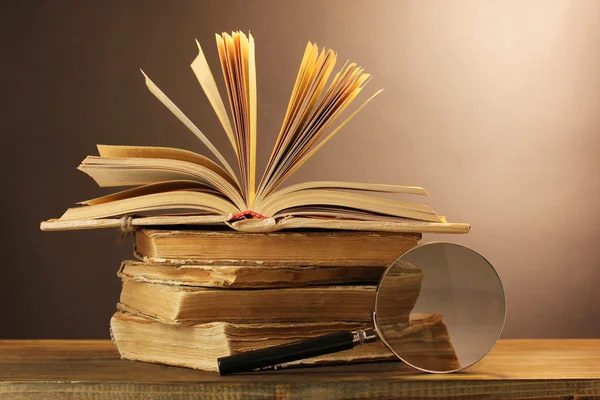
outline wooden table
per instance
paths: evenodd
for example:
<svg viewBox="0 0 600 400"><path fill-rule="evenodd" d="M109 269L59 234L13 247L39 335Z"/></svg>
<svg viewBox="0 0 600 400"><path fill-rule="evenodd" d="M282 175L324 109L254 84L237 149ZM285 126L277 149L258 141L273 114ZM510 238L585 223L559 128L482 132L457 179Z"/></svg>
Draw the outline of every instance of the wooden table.
<svg viewBox="0 0 600 400"><path fill-rule="evenodd" d="M572 399L583 400L600 399L600 339L581 340L501 340L481 362L461 373L440 375L416 373L398 362L271 371L224 377L201 371L120 360L117 352L111 341L85 340L43 341L0 340L0 399L219 399L223 398L232 399L390 399L394 398L425 399L458 398L463 399L500 398Z"/></svg>

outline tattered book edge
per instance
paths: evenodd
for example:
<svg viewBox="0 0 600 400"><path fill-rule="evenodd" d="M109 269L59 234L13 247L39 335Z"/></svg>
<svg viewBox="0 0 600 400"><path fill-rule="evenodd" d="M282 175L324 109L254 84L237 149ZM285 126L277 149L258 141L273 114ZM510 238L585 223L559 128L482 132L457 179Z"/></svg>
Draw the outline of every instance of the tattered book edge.
<svg viewBox="0 0 600 400"><path fill-rule="evenodd" d="M138 227L186 225L226 225L237 231L251 233L266 233L280 231L286 229L322 229L363 231L421 233L446 233L461 234L468 233L471 225L466 223L432 222L406 220L401 222L349 220L336 219L330 220L300 217L287 218L276 220L272 218L262 219L245 219L229 223L231 216L227 216L165 216L112 218L83 220L72 220L66 221L58 219L52 219L41 223L40 228L44 231L78 230L104 228L117 228L129 231ZM127 222L127 228L122 225Z"/></svg>

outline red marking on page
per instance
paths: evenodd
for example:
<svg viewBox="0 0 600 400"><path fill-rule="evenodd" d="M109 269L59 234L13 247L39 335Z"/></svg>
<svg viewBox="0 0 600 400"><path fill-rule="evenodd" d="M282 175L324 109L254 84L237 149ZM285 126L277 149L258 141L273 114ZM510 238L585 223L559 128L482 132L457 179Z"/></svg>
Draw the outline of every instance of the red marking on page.
<svg viewBox="0 0 600 400"><path fill-rule="evenodd" d="M244 218L252 217L260 219L266 219L267 217L265 216L250 210L249 210L233 215L231 219L232 221L238 220Z"/></svg>

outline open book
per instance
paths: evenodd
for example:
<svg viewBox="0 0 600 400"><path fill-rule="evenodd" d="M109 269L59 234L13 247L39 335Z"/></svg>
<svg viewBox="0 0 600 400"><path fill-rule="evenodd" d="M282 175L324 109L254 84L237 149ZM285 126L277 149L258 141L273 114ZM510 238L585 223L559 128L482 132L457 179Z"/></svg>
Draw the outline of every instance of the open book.
<svg viewBox="0 0 600 400"><path fill-rule="evenodd" d="M149 91L207 146L215 160L186 150L159 147L98 145L99 156L88 156L78 167L103 187L130 187L110 195L81 202L79 207L70 208L59 218L42 223L42 229L51 230L122 226L125 220L130 225L225 224L242 231L273 231L285 228L314 228L463 233L469 231L469 224L449 224L428 206L376 195L382 193L428 195L424 188L381 184L325 181L304 183L283 187L285 180L304 164L352 119L379 91L366 100L351 113L344 113L369 81L370 76L354 63L347 62L334 74L337 54L309 42L305 50L279 134L262 177L256 173L257 118L257 94L254 38L239 32L216 34L217 47L229 105L229 114L202 49L198 43L198 54L191 67L218 118L237 157L237 172L210 141L178 107L142 72Z"/></svg>

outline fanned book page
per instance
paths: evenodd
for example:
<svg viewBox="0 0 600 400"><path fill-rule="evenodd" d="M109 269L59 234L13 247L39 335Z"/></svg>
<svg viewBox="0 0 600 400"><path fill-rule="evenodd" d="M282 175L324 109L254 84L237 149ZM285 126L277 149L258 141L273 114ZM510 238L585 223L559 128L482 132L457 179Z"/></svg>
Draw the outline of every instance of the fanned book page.
<svg viewBox="0 0 600 400"><path fill-rule="evenodd" d="M191 64L191 68L214 111L236 156L237 169L231 165L209 139L142 70L144 80L150 92L208 148L211 157L180 149L160 147L98 145L98 155L87 156L78 168L104 187L120 187L124 189L112 194L79 202L77 207L70 208L59 218L41 222L42 230L53 230L172 225L227 225L234 229L247 232L267 232L295 228L311 228L403 232L467 233L470 225L462 223L449 223L428 205L380 195L384 193L406 196L428 196L427 190L419 187L371 183L329 181L306 182L285 187L285 181L358 114L361 109L382 91L376 91L348 111L370 80L370 75L355 63L347 62L336 71L337 53L309 42L305 49L279 133L264 171L257 175L256 154L258 134L255 42L253 37L240 32L216 34L216 44L221 74L213 74L203 50L197 41L198 55ZM215 76L222 75L227 100L222 99Z"/></svg>

